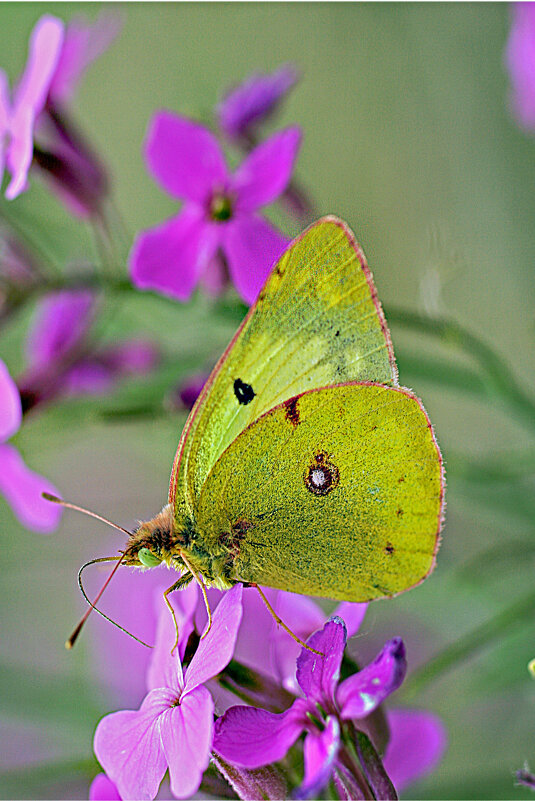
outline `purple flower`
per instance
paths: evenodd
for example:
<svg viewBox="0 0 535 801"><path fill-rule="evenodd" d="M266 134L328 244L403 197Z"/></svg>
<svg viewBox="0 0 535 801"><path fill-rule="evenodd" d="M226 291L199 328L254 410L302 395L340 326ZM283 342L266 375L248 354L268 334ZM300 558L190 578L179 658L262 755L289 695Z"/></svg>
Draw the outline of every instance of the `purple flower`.
<svg viewBox="0 0 535 801"><path fill-rule="evenodd" d="M77 87L86 69L107 50L116 38L121 28L121 20L116 16L102 11L93 24L82 16L73 19L67 24L63 43L58 61L48 90L48 103L56 107L61 107L71 101Z"/></svg>
<svg viewBox="0 0 535 801"><path fill-rule="evenodd" d="M278 715L258 708L238 706L232 707L217 721L214 748L223 758L242 767L255 768L283 758L302 732L306 733L304 745L305 779L299 790L299 797L312 797L319 793L337 767L337 757L341 743L341 730L345 720L358 720L367 716L401 685L406 671L405 649L400 638L390 639L372 663L339 684L340 668L347 637L344 621L336 617L328 621L321 631L315 633L307 642L311 647L322 652L323 657L302 649L297 661L297 680L304 697L297 698L289 709Z"/></svg>
<svg viewBox="0 0 535 801"><path fill-rule="evenodd" d="M116 787L110 779L103 773L99 773L94 779L91 784L89 792L89 801L122 801L121 797L118 792Z"/></svg>
<svg viewBox="0 0 535 801"><path fill-rule="evenodd" d="M187 668L183 669L178 652L185 646L184 623L191 622L192 615L179 622L182 648L170 652L174 639L174 629L167 609L162 610L163 617L159 629L155 657L149 673L149 691L138 711L120 711L103 718L97 726L94 743L96 756L123 799L154 799L167 767L170 773L171 791L177 798L185 798L196 792L209 761L212 744L214 702L204 683L221 671L231 659L241 617L242 585L237 585L226 593L214 613L211 629L199 645Z"/></svg>
<svg viewBox="0 0 535 801"><path fill-rule="evenodd" d="M22 407L19 392L4 363L0 359L0 491L10 504L15 514L26 527L43 533L48 533L58 526L61 515L61 507L46 501L40 496L43 490L57 496L58 492L50 482L29 469L16 449L5 442L18 431L22 420Z"/></svg>
<svg viewBox="0 0 535 801"><path fill-rule="evenodd" d="M118 34L120 23L118 17L102 12L94 24L82 18L72 20L67 26L59 58L49 87L46 105L38 120L34 153L34 164L38 167L60 199L75 216L85 217L98 215L108 190L108 178L99 160L72 123L66 108L74 93L76 86L88 66L107 49Z"/></svg>
<svg viewBox="0 0 535 801"><path fill-rule="evenodd" d="M258 124L271 116L298 79L297 70L291 65L284 65L272 74L254 74L238 86L227 93L219 105L217 111L219 126L230 139L254 138L254 129Z"/></svg>
<svg viewBox="0 0 535 801"><path fill-rule="evenodd" d="M0 70L0 142L7 142L3 149L0 145L0 181L6 164L12 177L6 191L6 198L13 199L27 188L27 177L32 161L51 181L52 186L71 211L80 216L88 216L97 213L107 189L107 179L97 159L69 121L65 113L64 104L71 98L76 84L87 66L108 47L117 34L118 28L117 20L109 15L102 14L94 25L76 19L65 28L62 21L49 15L42 16L31 33L27 66L10 100L6 75Z"/></svg>
<svg viewBox="0 0 535 801"><path fill-rule="evenodd" d="M235 658L251 669L271 677L288 691L296 694L300 692L296 677L296 661L301 649L299 645L282 628L277 625L257 592L249 590L244 594L243 609L243 616L235 652ZM264 588L265 593L275 611L297 636L306 641L311 634L321 628L326 622L327 617L324 612L311 598L293 593ZM333 615L343 619L348 637L352 636L358 631L369 604L343 602L334 609ZM258 630L266 631L265 637L258 638Z"/></svg>
<svg viewBox="0 0 535 801"><path fill-rule="evenodd" d="M512 23L504 55L511 82L510 102L512 110L520 125L530 131L535 131L535 3L527 2L512 3L511 12Z"/></svg>
<svg viewBox="0 0 535 801"><path fill-rule="evenodd" d="M387 718L390 732L390 736L383 762L386 771L399 794L406 786L433 770L440 761L446 749L447 737L444 725L436 715L425 711L415 710L396 709L388 711Z"/></svg>
<svg viewBox="0 0 535 801"><path fill-rule="evenodd" d="M162 111L154 116L149 131L145 151L148 167L154 177L169 194L186 201L179 215L150 230L142 232L136 239L129 259L132 279L137 288L154 290L183 301L189 298L194 288L213 267L215 257L222 252L235 288L248 304L254 301L273 264L287 245L287 240L264 219L256 214L258 209L276 199L288 184L300 141L300 129L293 127L273 136L252 151L233 175L228 171L220 145L215 137L207 128L170 112Z"/></svg>
<svg viewBox="0 0 535 801"><path fill-rule="evenodd" d="M11 180L6 190L6 198L13 199L26 189L28 172L32 163L34 128L35 123L45 104L52 78L58 62L64 37L64 27L61 20L46 14L39 20L31 34L27 65L10 100L7 79L3 71L0 71L0 182L6 165L11 175Z"/></svg>
<svg viewBox="0 0 535 801"><path fill-rule="evenodd" d="M28 334L26 348L28 368L24 376L18 380L25 410L38 404L63 395L102 394L114 388L118 379L130 375L143 374L153 369L158 361L158 354L153 344L142 340L130 340L87 353L87 338L96 313L96 298L89 289L56 292L51 294L40 303L33 325Z"/></svg>
<svg viewBox="0 0 535 801"><path fill-rule="evenodd" d="M209 373L196 373L180 384L176 391L176 395L177 401L174 405L190 410L193 406L203 387L208 377Z"/></svg>

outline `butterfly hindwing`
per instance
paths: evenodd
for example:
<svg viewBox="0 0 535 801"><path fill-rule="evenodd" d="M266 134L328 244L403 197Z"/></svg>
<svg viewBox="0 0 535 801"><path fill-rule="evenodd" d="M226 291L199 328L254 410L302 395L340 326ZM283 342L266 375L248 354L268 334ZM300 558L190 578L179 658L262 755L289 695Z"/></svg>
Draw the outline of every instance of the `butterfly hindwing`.
<svg viewBox="0 0 535 801"><path fill-rule="evenodd" d="M442 461L429 420L419 400L408 390L373 384L350 383L306 392L269 411L246 428L221 455L208 476L198 504L196 522L203 539L203 547L213 555L216 569L227 570L228 579L253 582L291 591L357 601L393 595L419 583L433 568L443 507Z"/></svg>
<svg viewBox="0 0 535 801"><path fill-rule="evenodd" d="M312 226L288 248L274 268L257 301L209 378L184 428L172 471L169 499L174 505L177 525L196 517L198 500L208 475L225 450L254 420L283 401L316 387L356 380L396 385L397 375L389 334L363 254L346 225L335 218L325 218Z"/></svg>

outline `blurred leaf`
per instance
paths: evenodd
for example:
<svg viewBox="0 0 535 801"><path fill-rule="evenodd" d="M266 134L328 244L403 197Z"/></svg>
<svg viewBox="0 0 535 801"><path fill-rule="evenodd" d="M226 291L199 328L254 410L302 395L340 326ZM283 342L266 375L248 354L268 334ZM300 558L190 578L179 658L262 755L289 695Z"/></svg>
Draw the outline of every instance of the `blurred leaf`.
<svg viewBox="0 0 535 801"><path fill-rule="evenodd" d="M91 781L100 769L96 759L88 759L77 761L70 761L32 765L27 765L23 768L4 771L0 771L0 797L4 799L35 798L67 798L72 797L72 785L78 782L86 784L88 788Z"/></svg>
<svg viewBox="0 0 535 801"><path fill-rule="evenodd" d="M63 677L46 675L41 669L34 670L20 666L15 667L0 663L0 684L3 689L0 699L0 708L2 714L33 722L40 722L84 731L106 712L106 708L98 702L102 696L98 688L82 681L78 681Z"/></svg>

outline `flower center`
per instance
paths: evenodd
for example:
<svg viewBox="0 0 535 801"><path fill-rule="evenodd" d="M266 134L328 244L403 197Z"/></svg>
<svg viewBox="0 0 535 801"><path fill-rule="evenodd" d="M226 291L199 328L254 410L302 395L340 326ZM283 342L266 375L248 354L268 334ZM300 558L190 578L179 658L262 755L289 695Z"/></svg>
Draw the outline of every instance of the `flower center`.
<svg viewBox="0 0 535 801"><path fill-rule="evenodd" d="M215 193L211 199L209 207L209 214L211 219L216 222L224 222L228 220L232 217L233 210L231 197L222 193Z"/></svg>

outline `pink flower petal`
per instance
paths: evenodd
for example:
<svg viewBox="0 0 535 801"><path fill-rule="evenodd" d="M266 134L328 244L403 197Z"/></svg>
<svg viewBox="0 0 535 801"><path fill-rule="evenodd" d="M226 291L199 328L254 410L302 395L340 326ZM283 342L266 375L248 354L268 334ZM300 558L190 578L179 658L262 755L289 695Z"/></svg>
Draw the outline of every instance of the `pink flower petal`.
<svg viewBox="0 0 535 801"><path fill-rule="evenodd" d="M375 660L360 671L342 682L338 688L336 697L341 711L341 718L346 719L357 719L365 717L375 709L393 692L402 684L407 668L404 645L400 638L394 638L386 643L384 647Z"/></svg>
<svg viewBox="0 0 535 801"><path fill-rule="evenodd" d="M368 607L368 603L357 603L344 601L338 605L333 614L343 619L346 626L347 634L348 638L356 634L360 627L365 616Z"/></svg>
<svg viewBox="0 0 535 801"><path fill-rule="evenodd" d="M61 507L47 501L40 496L43 491L53 494L58 495L56 488L46 479L31 470L27 467L16 449L9 445L0 445L0 493L4 495L22 524L28 528L43 533L49 533L58 526L62 511Z"/></svg>
<svg viewBox="0 0 535 801"><path fill-rule="evenodd" d="M2 135L2 140L7 130L11 108L10 99L8 79L4 71L0 69L0 131Z"/></svg>
<svg viewBox="0 0 535 801"><path fill-rule="evenodd" d="M277 597L276 612L295 634L305 641L315 631L321 628L325 622L325 614L313 600L307 597L280 591ZM296 695L300 694L299 686L296 677L296 661L302 648L282 628L273 626L272 638L272 645L273 661L276 668L277 677L282 683L284 688Z"/></svg>
<svg viewBox="0 0 535 801"><path fill-rule="evenodd" d="M56 396L60 395L74 396L87 394L90 395L102 395L111 391L114 387L116 378L107 367L95 360L81 360L63 375L56 385Z"/></svg>
<svg viewBox="0 0 535 801"><path fill-rule="evenodd" d="M198 687L181 699L180 704L168 711L161 726L161 737L163 749L169 766L171 789L174 796L181 799L190 797L198 790L204 773L210 761L213 735L213 719L214 703L208 690L204 687Z"/></svg>
<svg viewBox="0 0 535 801"><path fill-rule="evenodd" d="M511 5L511 28L505 52L505 62L510 75L511 85L511 103L513 112L522 126L531 131L535 131L535 5L530 2L516 2Z"/></svg>
<svg viewBox="0 0 535 801"><path fill-rule="evenodd" d="M122 23L116 15L101 12L93 24L82 17L70 21L67 26L61 51L49 89L49 97L54 104L66 104L72 97L77 85L88 66L108 49L120 31Z"/></svg>
<svg viewBox="0 0 535 801"><path fill-rule="evenodd" d="M329 780L338 750L340 739L340 726L338 720L333 716L328 716L326 728L320 733L313 730L307 734L304 744L304 755L305 771L303 783L298 789L295 795L296 799L317 798Z"/></svg>
<svg viewBox="0 0 535 801"><path fill-rule="evenodd" d="M33 133L34 115L31 107L23 106L17 114L16 120L11 122L11 138L7 148L6 155L7 165L12 177L5 191L5 196L9 201L14 199L27 188L27 176L31 165L33 150Z"/></svg>
<svg viewBox="0 0 535 801"><path fill-rule="evenodd" d="M297 70L291 65L285 65L272 74L259 75L254 74L234 89L227 93L219 105L218 110L219 125L229 137L233 138L241 136L257 123L267 118L295 83L298 77Z"/></svg>
<svg viewBox="0 0 535 801"><path fill-rule="evenodd" d="M94 295L90 290L61 291L49 295L38 305L34 321L27 336L26 347L26 356L31 369L49 366L51 362L60 360L76 347L86 334L93 318Z"/></svg>
<svg viewBox="0 0 535 801"><path fill-rule="evenodd" d="M138 288L153 290L185 302L190 296L206 265L215 252L218 244L217 232L214 227L204 223L200 209L190 205L185 207L178 217L173 218L154 228L141 233L136 238L129 259L131 277L133 282Z"/></svg>
<svg viewBox="0 0 535 801"><path fill-rule="evenodd" d="M213 257L208 263L200 278L200 283L203 289L210 295L214 297L221 295L229 284L229 278L227 265L220 251L217 251Z"/></svg>
<svg viewBox="0 0 535 801"><path fill-rule="evenodd" d="M249 588L244 591L243 598L243 614L235 649L235 658L247 667L269 676L278 677L273 665L271 643L274 625L274 621L256 589ZM270 603L275 606L277 602L278 591L267 588L262 588ZM259 631L263 632L262 637L257 636Z"/></svg>
<svg viewBox="0 0 535 801"><path fill-rule="evenodd" d="M104 773L99 773L94 779L90 786L89 795L89 801L122 801L116 787Z"/></svg>
<svg viewBox="0 0 535 801"><path fill-rule="evenodd" d="M390 738L383 763L386 771L399 794L412 782L422 777L433 770L443 757L447 743L447 734L443 723L435 714L418 710L398 710L388 711L388 722L390 730Z"/></svg>
<svg viewBox="0 0 535 801"><path fill-rule="evenodd" d="M0 182L2 181L6 158L6 151L10 110L9 88L7 78L3 70L0 70Z"/></svg>
<svg viewBox="0 0 535 801"><path fill-rule="evenodd" d="M63 37L63 23L58 19L46 14L38 21L31 35L27 65L14 95L14 103L10 105L5 79L2 80L2 96L0 117L4 118L0 131L0 140L8 139L5 151L5 159L12 177L6 191L6 198L12 200L26 188L27 176L32 160L34 123L44 106L50 83L58 59ZM4 154L0 154L0 177L3 172Z"/></svg>
<svg viewBox="0 0 535 801"><path fill-rule="evenodd" d="M307 640L307 645L321 652L322 656L316 654L303 648L297 660L297 680L306 697L321 704L334 700L334 691L340 675L340 667L346 642L346 630L343 621L339 618L335 618L328 621L321 631L315 633Z"/></svg>
<svg viewBox="0 0 535 801"><path fill-rule="evenodd" d="M285 190L290 180L301 137L300 131L297 127L293 127L276 134L255 148L241 164L232 179L232 187L237 197L235 208L238 213L245 213L254 211L260 207L273 201Z"/></svg>
<svg viewBox="0 0 535 801"><path fill-rule="evenodd" d="M143 374L149 372L155 368L159 362L160 354L158 347L151 340L133 339L118 343L113 347L108 347L99 354L100 359L115 377L136 374Z"/></svg>
<svg viewBox="0 0 535 801"><path fill-rule="evenodd" d="M146 373L152 370L158 362L159 354L154 344L149 342L138 340L124 342L96 353L93 358L82 359L65 373L55 387L55 394L79 395L84 394L103 394L112 391L119 380L126 376Z"/></svg>
<svg viewBox="0 0 535 801"><path fill-rule="evenodd" d="M185 409L191 410L205 383L209 374L206 372L194 374L190 376L181 383L174 394L177 407L179 405L178 400Z"/></svg>
<svg viewBox="0 0 535 801"><path fill-rule="evenodd" d="M21 109L30 108L33 112L33 116L37 117L45 103L51 81L59 59L64 36L64 25L61 20L50 15L44 15L39 19L32 32L30 39L28 59L26 67L14 94L15 118Z"/></svg>
<svg viewBox="0 0 535 801"><path fill-rule="evenodd" d="M93 624L88 629L87 635L92 641L89 652L99 679L105 687L109 687L118 708L126 709L135 707L147 691L146 675L154 649L144 648L117 628L98 616L94 616ZM105 603L107 614L137 636L150 645L154 644L158 617L155 606L159 612L164 601L163 592L171 585L169 570L164 566L147 571L125 567L121 567L106 590ZM101 587L105 577L99 570L93 572L87 571L87 591L89 596L94 598ZM113 548L116 542L115 533L110 533L109 545Z"/></svg>
<svg viewBox="0 0 535 801"><path fill-rule="evenodd" d="M232 657L242 614L242 584L236 584L233 588L225 592L212 617L212 625L208 633L202 638L186 672L184 694L188 693L219 673L228 663Z"/></svg>
<svg viewBox="0 0 535 801"><path fill-rule="evenodd" d="M175 688L179 694L184 686L183 674L180 659L184 653L187 641L194 627L193 618L198 599L198 589L196 584L192 583L181 591L170 594L168 598L174 609L179 631L179 639L178 654L176 649L171 653L176 637L176 632L172 616L159 591L155 599L158 610L158 621L155 645L151 653L151 659L147 676L147 686L149 690L161 687Z"/></svg>
<svg viewBox="0 0 535 801"><path fill-rule="evenodd" d="M214 744L214 750L227 760L242 767L255 768L282 759L304 729L307 720L306 714L309 709L308 703L303 699L297 699L289 709L279 715L255 707L235 706L227 710L223 716L216 721Z"/></svg>
<svg viewBox="0 0 535 801"><path fill-rule="evenodd" d="M20 396L17 386L11 377L5 364L0 358L0 442L8 439L19 429L22 418L22 410Z"/></svg>
<svg viewBox="0 0 535 801"><path fill-rule="evenodd" d="M177 198L183 198L203 204L207 202L214 189L225 189L229 178L223 153L215 136L206 128L185 118L167 111L161 111L154 115L150 124L145 149L145 155L149 169L155 178L168 193Z"/></svg>
<svg viewBox="0 0 535 801"><path fill-rule="evenodd" d="M234 285L239 293L246 303L251 304L255 301L273 266L287 246L289 241L265 220L261 218L250 216L238 216L225 226L223 244L223 248L229 264L229 268Z"/></svg>
<svg viewBox="0 0 535 801"><path fill-rule="evenodd" d="M102 719L97 726L94 739L94 749L96 756L109 778L116 786L122 799L126 801L141 799L154 800L166 770L167 763L160 735L162 721L177 699L170 690L153 690L145 698L139 710L135 711L122 711L110 714Z"/></svg>

